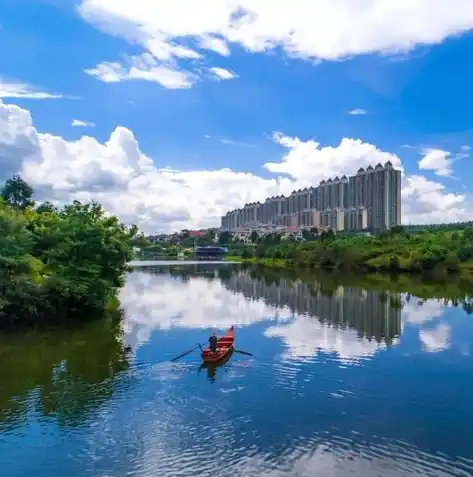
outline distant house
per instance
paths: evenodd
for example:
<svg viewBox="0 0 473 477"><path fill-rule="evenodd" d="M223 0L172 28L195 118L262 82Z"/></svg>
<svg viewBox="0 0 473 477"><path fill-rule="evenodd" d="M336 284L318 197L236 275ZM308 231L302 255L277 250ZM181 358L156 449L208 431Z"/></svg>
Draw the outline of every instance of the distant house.
<svg viewBox="0 0 473 477"><path fill-rule="evenodd" d="M205 247L197 247L195 253L197 260L221 260L228 252L227 247L211 246L207 246Z"/></svg>

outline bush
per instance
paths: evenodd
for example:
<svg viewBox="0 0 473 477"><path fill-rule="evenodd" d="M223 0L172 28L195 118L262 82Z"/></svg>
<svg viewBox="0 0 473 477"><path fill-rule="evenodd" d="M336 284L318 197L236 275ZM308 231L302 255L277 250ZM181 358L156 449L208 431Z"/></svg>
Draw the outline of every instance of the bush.
<svg viewBox="0 0 473 477"><path fill-rule="evenodd" d="M456 256L454 255L449 255L445 260L444 265L446 270L451 272L455 272L459 271L460 267L460 263Z"/></svg>
<svg viewBox="0 0 473 477"><path fill-rule="evenodd" d="M473 246L469 245L464 245L460 246L457 252L457 257L460 262L465 262L471 260L473 257Z"/></svg>
<svg viewBox="0 0 473 477"><path fill-rule="evenodd" d="M246 248L242 251L241 256L244 259L249 259L253 257L252 249L251 251L249 248Z"/></svg>
<svg viewBox="0 0 473 477"><path fill-rule="evenodd" d="M401 270L400 269L401 267L399 258L395 255L393 257L392 255L389 261L389 269L395 271Z"/></svg>

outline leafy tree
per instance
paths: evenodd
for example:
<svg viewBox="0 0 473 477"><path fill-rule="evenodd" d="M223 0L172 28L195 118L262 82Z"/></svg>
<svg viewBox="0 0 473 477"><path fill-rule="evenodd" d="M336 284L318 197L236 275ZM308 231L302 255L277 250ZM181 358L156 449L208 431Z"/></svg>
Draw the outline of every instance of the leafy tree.
<svg viewBox="0 0 473 477"><path fill-rule="evenodd" d="M398 235L406 233L404 227L400 225L395 225L397 226L393 226L390 230L390 234L393 235Z"/></svg>
<svg viewBox="0 0 473 477"><path fill-rule="evenodd" d="M251 236L250 234L250 239L252 243L256 243L258 240L259 236L257 232L256 231L252 231Z"/></svg>
<svg viewBox="0 0 473 477"><path fill-rule="evenodd" d="M464 230L463 235L464 240L468 242L473 242L473 226L469 226Z"/></svg>
<svg viewBox="0 0 473 477"><path fill-rule="evenodd" d="M36 208L36 212L40 214L45 213L55 213L57 212L57 208L50 202L48 201L46 201L42 203Z"/></svg>
<svg viewBox="0 0 473 477"><path fill-rule="evenodd" d="M210 229L206 232L205 237L209 243L213 243L215 239L216 233L217 232L213 229Z"/></svg>
<svg viewBox="0 0 473 477"><path fill-rule="evenodd" d="M230 232L226 231L222 231L219 235L219 241L218 239L219 244L224 245L228 244L232 240L232 236Z"/></svg>
<svg viewBox="0 0 473 477"><path fill-rule="evenodd" d="M1 192L2 197L8 205L20 209L25 209L30 206L34 206L33 193L33 188L28 184L19 176L13 176L12 178L7 180Z"/></svg>
<svg viewBox="0 0 473 477"><path fill-rule="evenodd" d="M460 262L465 262L472 259L473 257L473 247L472 245L464 244L459 247L457 253L457 258L458 258Z"/></svg>

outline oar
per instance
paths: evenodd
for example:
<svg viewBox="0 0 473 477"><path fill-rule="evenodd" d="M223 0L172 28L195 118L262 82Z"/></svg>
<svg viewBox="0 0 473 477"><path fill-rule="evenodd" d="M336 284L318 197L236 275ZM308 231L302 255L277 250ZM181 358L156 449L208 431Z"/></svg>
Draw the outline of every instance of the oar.
<svg viewBox="0 0 473 477"><path fill-rule="evenodd" d="M198 348L200 347L202 350L202 347L199 343L198 345L190 350L187 351L176 357L171 360L171 362L174 362L183 357L189 354L194 351Z"/></svg>
<svg viewBox="0 0 473 477"><path fill-rule="evenodd" d="M240 350L234 349L234 352L250 356L254 356L253 355L252 353Z"/></svg>

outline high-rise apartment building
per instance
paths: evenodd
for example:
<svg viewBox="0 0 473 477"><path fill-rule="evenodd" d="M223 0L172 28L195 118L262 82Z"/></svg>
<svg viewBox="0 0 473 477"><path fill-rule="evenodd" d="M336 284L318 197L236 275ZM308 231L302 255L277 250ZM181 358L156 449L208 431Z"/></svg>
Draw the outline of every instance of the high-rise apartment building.
<svg viewBox="0 0 473 477"><path fill-rule="evenodd" d="M231 211L222 217L222 229L231 231L256 226L270 226L312 228L330 228L336 231L353 231L368 230L374 232L381 232L401 223L401 171L395 169L389 160L383 165L370 166L366 169L360 168L355 176L323 180L318 186L292 192L289 197L279 196L269 198L262 202L247 204L242 208Z"/></svg>

